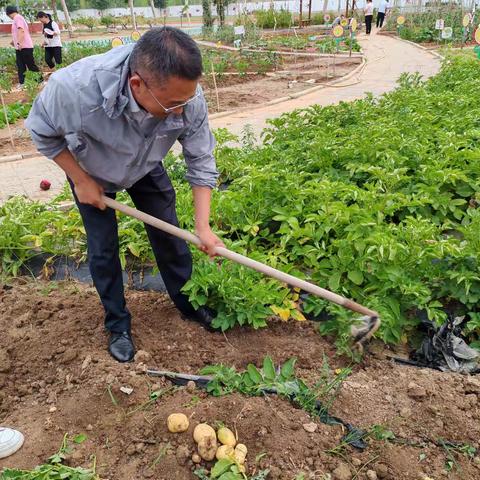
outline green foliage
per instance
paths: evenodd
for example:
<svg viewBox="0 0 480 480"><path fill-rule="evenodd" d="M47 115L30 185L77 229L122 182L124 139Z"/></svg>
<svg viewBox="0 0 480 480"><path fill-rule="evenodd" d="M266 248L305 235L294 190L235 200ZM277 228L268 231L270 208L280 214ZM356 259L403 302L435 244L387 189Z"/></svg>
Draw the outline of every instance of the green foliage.
<svg viewBox="0 0 480 480"><path fill-rule="evenodd" d="M0 73L0 91L4 93L9 93L12 89L12 83L11 78L8 74Z"/></svg>
<svg viewBox="0 0 480 480"><path fill-rule="evenodd" d="M465 40L472 41L473 34L480 17L477 13L472 25L465 32L462 22L463 16L470 11L459 5L449 4L436 4L436 5L424 7L421 12L417 11L411 12L402 12L398 9L393 9L391 13L387 18L386 27L389 30L397 30L401 38L419 43L429 43L433 42L444 43L461 43ZM441 39L441 32L435 29L435 24L437 19L443 19L446 27L452 27L453 34L451 39ZM397 29L396 20L400 14L404 16L406 20L404 25Z"/></svg>
<svg viewBox="0 0 480 480"><path fill-rule="evenodd" d="M66 3L65 1L68 10L71 12L75 11L81 8L80 0L66 0ZM61 10L62 8L62 6L61 1L57 0L57 9Z"/></svg>
<svg viewBox="0 0 480 480"><path fill-rule="evenodd" d="M36 16L37 12L46 8L46 1L28 0L23 0L19 2L19 11L22 16L30 23L37 21ZM15 2L9 2L9 4L15 4Z"/></svg>
<svg viewBox="0 0 480 480"><path fill-rule="evenodd" d="M42 76L40 72L27 71L25 74L25 78L24 87L28 99L31 104L37 95L39 90L39 83L41 82Z"/></svg>
<svg viewBox="0 0 480 480"><path fill-rule="evenodd" d="M71 439L65 434L63 440L62 445L57 453L53 455L48 459L48 463L41 465L30 471L25 470L5 468L0 473L0 480L100 480L95 471L95 467L92 469L86 469L79 467L70 467L63 465L66 455L73 451L69 445L69 440L77 444L83 443L87 437L83 433Z"/></svg>
<svg viewBox="0 0 480 480"><path fill-rule="evenodd" d="M325 107L316 106L272 120L259 145L247 140L239 147L232 146L233 137L222 131L217 132L216 157L223 189L213 192L212 221L214 229L224 238L227 247L286 272L309 280L379 311L383 321L379 335L386 343L402 343L417 323L415 310L423 308L431 319L441 322L444 318L443 306L455 305L459 314L466 314L468 339L477 343L480 337L480 318L477 312L480 299L479 257L480 253L480 149L480 125L477 113L480 108L480 64L477 59L463 56L445 61L440 74L424 83L418 75L402 75L398 89L380 98L367 97L354 102ZM219 266L194 249L194 275L184 288L195 306L207 304L219 310L215 325L224 330L239 324L263 328L271 315L301 319L300 311L331 316L318 325L322 335L337 335L339 347L346 348L352 315L340 307L312 297L301 302L296 292L255 272L226 261ZM53 205L42 205L15 198L0 206L0 274L16 275L23 264L40 250L51 255L65 254L81 259L85 256L85 237L77 211L61 212ZM119 216L122 264L150 264L154 261L141 223ZM190 186L184 181L185 162L171 155L164 161L177 192L177 206L181 227L193 230L193 211Z"/></svg>
<svg viewBox="0 0 480 480"><path fill-rule="evenodd" d="M115 16L111 15L103 15L100 20L100 23L105 26L108 27L115 27L117 22L117 20Z"/></svg>
<svg viewBox="0 0 480 480"><path fill-rule="evenodd" d="M194 471L195 475L202 480L265 480L269 474L269 470L264 470L251 477L247 476L241 472L239 467L234 460L228 459L224 459L217 461L211 470L210 475L208 475L205 469L201 468Z"/></svg>
<svg viewBox="0 0 480 480"><path fill-rule="evenodd" d="M322 25L326 23L324 18L324 14L322 13L316 13L312 15L311 20L312 25Z"/></svg>
<svg viewBox="0 0 480 480"><path fill-rule="evenodd" d="M111 0L90 0L91 7L102 11L110 7L112 3Z"/></svg>
<svg viewBox="0 0 480 480"><path fill-rule="evenodd" d="M290 27L293 23L293 17L290 11L283 8L276 10L273 7L266 10L256 10L253 12L256 18L258 28L279 28Z"/></svg>
<svg viewBox="0 0 480 480"><path fill-rule="evenodd" d="M166 9L168 5L168 1L166 0L154 0L154 5L155 7L160 9L161 10Z"/></svg>
<svg viewBox="0 0 480 480"><path fill-rule="evenodd" d="M255 365L249 364L244 372L239 372L233 367L228 367L222 364L209 366L202 369L200 374L207 375L213 375L214 379L207 384L207 392L214 396L221 396L237 392L250 396L257 396L267 393L275 393L292 401L313 416L321 416L327 414L336 397L340 387L343 382L352 371L348 368L343 369L335 376L331 371L325 356L320 378L311 388L305 382L295 376L295 358L290 359L276 369L271 357L264 357L262 368L258 369ZM322 408L318 409L318 401L320 401Z"/></svg>
<svg viewBox="0 0 480 480"><path fill-rule="evenodd" d="M17 120L22 119L27 117L29 113L31 108L31 104L27 103L15 102L16 103L6 105L8 121L10 125L14 124ZM7 124L5 120L3 108L1 110L2 114L0 116L0 128L5 128Z"/></svg>
<svg viewBox="0 0 480 480"><path fill-rule="evenodd" d="M349 51L350 38L343 39L338 45L335 39L331 37L320 37L309 34L304 35L277 35L266 38L259 39L251 43L255 47L270 50L285 50L300 51L308 49L316 49L320 53L333 53L339 51ZM357 41L353 38L352 45L352 51L360 51L360 46Z"/></svg>
<svg viewBox="0 0 480 480"><path fill-rule="evenodd" d="M98 20L94 17L78 17L74 19L74 23L76 24L83 25L90 29L90 31L93 31L93 28L98 25Z"/></svg>

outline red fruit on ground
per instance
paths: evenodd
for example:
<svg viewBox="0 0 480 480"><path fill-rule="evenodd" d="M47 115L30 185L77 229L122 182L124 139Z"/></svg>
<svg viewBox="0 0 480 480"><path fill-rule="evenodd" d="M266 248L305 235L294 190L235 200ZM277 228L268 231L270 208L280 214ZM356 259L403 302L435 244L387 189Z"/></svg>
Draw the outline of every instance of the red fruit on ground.
<svg viewBox="0 0 480 480"><path fill-rule="evenodd" d="M51 185L51 183L47 180L42 180L40 183L40 189L45 191L50 189Z"/></svg>

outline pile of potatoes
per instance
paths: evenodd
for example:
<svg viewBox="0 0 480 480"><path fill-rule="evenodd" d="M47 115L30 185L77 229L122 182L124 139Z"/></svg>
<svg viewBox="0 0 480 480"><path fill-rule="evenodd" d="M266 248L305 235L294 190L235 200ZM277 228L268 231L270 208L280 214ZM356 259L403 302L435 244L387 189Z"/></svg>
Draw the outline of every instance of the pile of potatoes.
<svg viewBox="0 0 480 480"><path fill-rule="evenodd" d="M220 427L217 432L209 425L205 423L201 423L196 426L193 432L193 436L194 440L197 444L198 453L195 453L192 457L193 463L200 463L202 459L207 461L218 460L229 458L236 462L241 470L245 470L245 463L247 452L247 448L244 444L238 443L234 433L229 429L225 427ZM185 415L176 413L169 416L167 420L167 426L169 431L173 433L179 433L187 431L189 427L189 420Z"/></svg>

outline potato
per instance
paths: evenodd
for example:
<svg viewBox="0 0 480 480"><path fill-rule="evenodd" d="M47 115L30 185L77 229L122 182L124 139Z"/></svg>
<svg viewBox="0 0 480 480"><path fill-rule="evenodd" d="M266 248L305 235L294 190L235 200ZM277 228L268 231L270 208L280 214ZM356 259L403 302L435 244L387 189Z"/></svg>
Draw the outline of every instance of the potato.
<svg viewBox="0 0 480 480"><path fill-rule="evenodd" d="M173 433L177 433L184 432L189 429L189 421L186 415L179 413L175 413L170 415L167 419L167 426L169 431Z"/></svg>
<svg viewBox="0 0 480 480"><path fill-rule="evenodd" d="M217 448L217 443L216 438L209 436L204 436L198 444L198 452L201 458L207 461L210 461L214 459L216 454Z"/></svg>
<svg viewBox="0 0 480 480"><path fill-rule="evenodd" d="M193 437L196 443L199 443L201 439L205 438L206 437L212 438L216 441L216 435L215 431L212 427L205 423L201 423L203 424L198 424L195 428L193 433Z"/></svg>
<svg viewBox="0 0 480 480"><path fill-rule="evenodd" d="M223 445L227 445L232 447L236 447L235 446L237 442L234 433L229 429L225 427L220 427L217 433L218 439Z"/></svg>
<svg viewBox="0 0 480 480"><path fill-rule="evenodd" d="M201 463L201 457L196 453L195 452L192 456L192 459L193 463L197 464Z"/></svg>
<svg viewBox="0 0 480 480"><path fill-rule="evenodd" d="M228 445L222 445L217 449L216 456L217 460L221 460L227 458L233 458L234 450L232 446Z"/></svg>
<svg viewBox="0 0 480 480"><path fill-rule="evenodd" d="M248 451L246 446L243 444L238 443L236 447L235 446L234 454L234 458L237 463L241 465L245 464L245 459Z"/></svg>

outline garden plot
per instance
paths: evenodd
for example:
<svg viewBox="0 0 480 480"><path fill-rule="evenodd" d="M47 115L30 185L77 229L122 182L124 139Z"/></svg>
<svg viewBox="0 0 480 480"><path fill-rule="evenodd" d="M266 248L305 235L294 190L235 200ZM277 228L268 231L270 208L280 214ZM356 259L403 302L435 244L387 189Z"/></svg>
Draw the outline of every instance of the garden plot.
<svg viewBox="0 0 480 480"><path fill-rule="evenodd" d="M359 451L342 441L346 431L339 425L325 425L302 408L274 395L250 397L237 393L216 397L193 387L173 389L171 383L145 376L144 367L194 373L207 365L220 363L243 371L250 362L261 368L264 357L270 355L277 366L291 357L297 357L296 374L311 385L326 372L325 356L331 359L331 370L347 366L345 359L335 358L331 345L319 337L312 323L288 323L273 321L268 330L235 329L224 335L207 333L195 324L183 321L167 299L154 293L128 292L127 299L134 317L133 330L139 352L134 363L126 365L115 364L106 353L106 338L102 325L102 310L96 295L91 288L72 283L17 282L12 289L2 288L0 292L0 327L4 333L0 339L0 423L19 428L26 436L25 446L12 457L0 461L0 468L31 468L42 463L59 449L66 433L73 450L67 454L65 464L90 468L94 463L100 479L127 480L134 478L177 479L198 479L193 470L212 467L213 462L204 462L196 466L190 461L196 447L192 437L193 426L201 422L230 427L248 448L247 463L248 479L255 478L261 471L270 470L267 479L397 479L448 478L454 480L475 480L480 474L477 452L480 432L479 379L395 365L385 361L381 348L375 347L363 364L353 366L353 371L333 393L330 413L368 432L364 439L368 446ZM188 432L173 434L167 431L166 417L175 412L185 413L191 422ZM123 393L121 387L134 388L130 395Z"/></svg>

